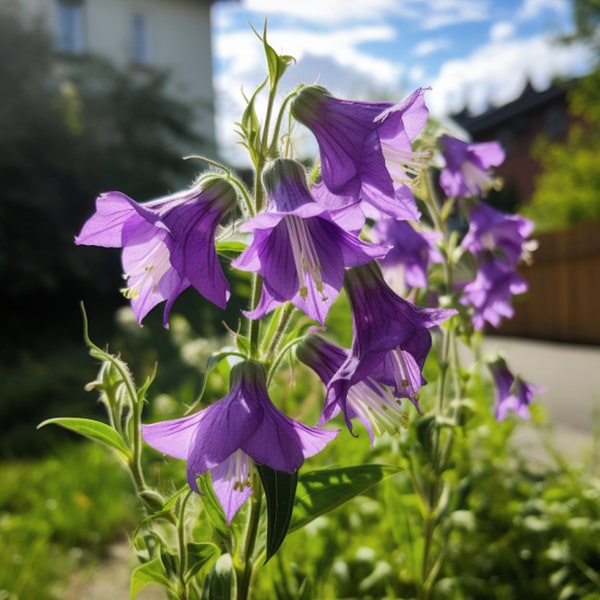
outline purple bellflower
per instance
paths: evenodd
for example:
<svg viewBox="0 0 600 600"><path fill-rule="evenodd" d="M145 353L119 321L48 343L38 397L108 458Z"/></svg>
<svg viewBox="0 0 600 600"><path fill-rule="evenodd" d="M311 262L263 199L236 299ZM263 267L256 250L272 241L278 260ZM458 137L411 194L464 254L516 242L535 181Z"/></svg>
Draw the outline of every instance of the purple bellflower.
<svg viewBox="0 0 600 600"><path fill-rule="evenodd" d="M300 468L306 458L316 454L338 435L338 430L325 430L306 426L284 415L272 403L267 394L264 367L253 361L246 361L233 366L230 377L230 391L225 397L197 413L187 417L142 426L143 439L153 448L168 455L187 461L187 479L191 488L199 493L196 477L210 471L214 490L225 512L228 524L239 509L252 493L252 481L256 463L266 465L278 471L295 472Z"/></svg>
<svg viewBox="0 0 600 600"><path fill-rule="evenodd" d="M373 263L347 270L345 288L351 305L354 333L352 346L346 359L329 381L325 405L320 423L325 422L341 408L346 418L346 425L351 429L347 407L348 392L352 386L368 378L390 387L394 397L408 397L420 412L418 389L427 382L422 375L422 369L432 343L430 329L457 313L452 309L429 309L415 306L394 293L384 280L379 268Z"/></svg>
<svg viewBox="0 0 600 600"><path fill-rule="evenodd" d="M496 399L495 416L498 422L504 420L511 409L513 411L522 418L528 419L530 415L528 407L532 401L534 393L540 393L545 391L545 388L527 383L510 371L504 359L500 357L488 364L496 387Z"/></svg>
<svg viewBox="0 0 600 600"><path fill-rule="evenodd" d="M375 435L380 435L386 432L390 434L398 433L401 427L407 427L408 417L402 406L401 400L393 396L389 388L369 376L353 385L349 388L346 399L346 415L348 419L358 418L367 430L373 447L375 440ZM297 346L296 353L299 360L315 371L326 387L336 372L348 358L349 351L334 344L321 336L310 334ZM328 418L334 418L342 408L339 403L334 405L333 410L329 411Z"/></svg>
<svg viewBox="0 0 600 600"><path fill-rule="evenodd" d="M534 228L534 223L520 216L503 213L482 202L477 202L471 211L469 219L470 223L468 231L461 243L462 247L468 250L475 256L483 252L500 252L510 266L515 267L524 253L528 250L526 241Z"/></svg>
<svg viewBox="0 0 600 600"><path fill-rule="evenodd" d="M275 159L264 171L263 180L269 201L266 210L244 224L243 229L254 231L253 240L243 253L231 263L234 267L260 274L264 280L261 299L253 311L246 313L249 318L260 318L284 302L289 301L313 319L324 325L327 314L343 285L345 268L360 265L382 256L387 252L387 248L364 242L346 231L333 220L326 207L314 201L307 186L304 167L298 162L287 159Z"/></svg>
<svg viewBox="0 0 600 600"><path fill-rule="evenodd" d="M515 314L512 305L512 296L526 292L528 288L526 280L515 272L513 268L502 260L495 257L490 253L482 257L475 279L463 286L463 295L460 303L473 307L474 311L472 320L474 328L478 330L483 330L486 322L495 327L499 327L502 317L511 318Z"/></svg>
<svg viewBox="0 0 600 600"><path fill-rule="evenodd" d="M428 111L424 101L424 89L419 88L398 104L382 102L370 102L339 99L331 96L325 88L314 85L302 88L292 101L291 110L293 116L310 129L315 136L319 147L323 182L332 194L360 201L366 215L375 218L382 214L401 219L418 220L420 216L410 188L421 157L412 151L411 143L427 122Z"/></svg>
<svg viewBox="0 0 600 600"><path fill-rule="evenodd" d="M139 324L156 304L166 301L163 322L168 328L168 314L176 298L191 285L204 297L221 308L225 308L230 294L229 285L220 265L214 245L215 232L220 222L237 202L237 194L232 185L222 179L206 177L190 190L145 203L138 203L120 191L101 194L96 201L96 212L84 225L80 233L75 239L75 244L122 248L122 264L128 286L122 292L129 299Z"/></svg>
<svg viewBox="0 0 600 600"><path fill-rule="evenodd" d="M370 231L370 236L373 241L380 244L392 247L385 257L379 260L386 282L394 289L408 288L412 287L425 288L429 285L427 273L430 264L442 261L442 257L434 242L442 237L442 233L418 231L408 222L392 219L380 219ZM397 280L402 274L404 281L402 286Z"/></svg>
<svg viewBox="0 0 600 600"><path fill-rule="evenodd" d="M504 161L505 155L503 150L499 143L495 142L475 143L470 143L448 135L444 135L440 139L445 165L440 176L440 184L445 193L449 196L467 196L478 195L486 190L493 182L493 178L490 172L490 167L499 165Z"/></svg>

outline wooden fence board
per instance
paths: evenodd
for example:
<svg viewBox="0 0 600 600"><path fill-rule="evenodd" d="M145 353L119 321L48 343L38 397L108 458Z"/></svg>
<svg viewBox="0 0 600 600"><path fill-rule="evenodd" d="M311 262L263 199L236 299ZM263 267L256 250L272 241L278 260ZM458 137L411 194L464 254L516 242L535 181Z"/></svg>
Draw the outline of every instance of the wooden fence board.
<svg viewBox="0 0 600 600"><path fill-rule="evenodd" d="M539 248L535 251L533 264L521 267L519 271L528 282L529 292L514 303L515 315L513 319L504 321L496 333L506 335L575 343L600 344L600 220L576 225L569 229L538 235Z"/></svg>

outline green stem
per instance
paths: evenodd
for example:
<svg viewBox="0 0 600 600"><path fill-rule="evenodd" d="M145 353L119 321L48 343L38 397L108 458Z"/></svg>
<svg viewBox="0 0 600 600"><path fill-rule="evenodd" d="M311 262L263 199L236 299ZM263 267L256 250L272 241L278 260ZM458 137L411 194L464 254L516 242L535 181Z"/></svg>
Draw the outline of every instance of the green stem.
<svg viewBox="0 0 600 600"><path fill-rule="evenodd" d="M178 594L179 600L188 600L188 584L186 574L188 567L188 557L185 538L185 510L192 493L191 489L180 502L177 524L177 538L179 558L179 569Z"/></svg>
<svg viewBox="0 0 600 600"><path fill-rule="evenodd" d="M260 320L256 319L248 319L248 335L250 347L250 359L257 359L259 352L260 326ZM255 274L252 277L252 287L250 303L250 308L252 309L256 308L262 293L262 277Z"/></svg>
<svg viewBox="0 0 600 600"><path fill-rule="evenodd" d="M272 356L276 351L281 340L289 324L295 308L289 301L284 306L275 331L266 349L264 349L263 355L266 361L270 362Z"/></svg>
<svg viewBox="0 0 600 600"><path fill-rule="evenodd" d="M440 566L443 548L439 551L438 556L434 558L435 534L439 519L438 513L440 499L442 495L442 475L446 469L451 452L454 430L444 431L446 439L442 447L442 430L440 420L446 411L445 402L448 395L448 380L449 370L453 371L454 378L455 394L460 392L456 351L456 334L454 328L450 322L443 330L442 346L439 359L440 371L434 413L437 422L432 432L430 462L430 470L424 482L424 488L420 491L423 501L423 524L424 542L418 596L422 600L430 599ZM435 188L432 171L428 171L424 182L426 203L435 228L442 233L444 242L444 259L442 264L444 276L444 294L451 293L453 285L453 267L452 263L453 239L445 226L440 202L435 193Z"/></svg>
<svg viewBox="0 0 600 600"><path fill-rule="evenodd" d="M262 499L262 489L257 473L254 476L254 493L251 500L251 506L246 529L246 534L244 542L243 559L243 566L238 574L237 589L237 593L236 600L248 600L250 597L250 588L255 565L253 558L257 538L259 529Z"/></svg>

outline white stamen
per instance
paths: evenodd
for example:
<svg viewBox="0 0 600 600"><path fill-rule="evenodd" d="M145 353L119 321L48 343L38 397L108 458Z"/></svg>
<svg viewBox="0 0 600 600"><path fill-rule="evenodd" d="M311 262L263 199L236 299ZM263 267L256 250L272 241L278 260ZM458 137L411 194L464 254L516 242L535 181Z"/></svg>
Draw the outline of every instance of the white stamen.
<svg viewBox="0 0 600 600"><path fill-rule="evenodd" d="M362 381L351 387L347 396L348 405L358 415L362 416L370 423L375 434L380 435L385 432L392 434L398 434L401 427L406 428L408 421L408 415L401 407L401 401L393 396L387 388L379 383L368 378L369 385Z"/></svg>
<svg viewBox="0 0 600 600"><path fill-rule="evenodd" d="M151 250L144 258L135 264L135 270L125 274L123 276L127 281L129 286L120 290L127 299L135 299L139 297L141 288L143 288L148 279L151 279L152 291L156 291L158 285L163 276L172 268L170 261L170 254L166 245L161 241L156 241Z"/></svg>
<svg viewBox="0 0 600 600"><path fill-rule="evenodd" d="M461 166L461 171L465 181L473 193L476 193L484 191L493 184L493 177L487 171L483 170L467 160Z"/></svg>
<svg viewBox="0 0 600 600"><path fill-rule="evenodd" d="M232 482L232 486L235 491L241 491L247 487L251 487L252 483L252 476L256 470L254 463L240 448L228 457L227 462L227 470L225 478L228 482Z"/></svg>
<svg viewBox="0 0 600 600"><path fill-rule="evenodd" d="M306 278L312 278L317 290L321 295L323 301L328 300L323 291L323 281L321 275L322 266L320 263L316 250L305 220L294 215L289 215L283 218L288 231L291 247L300 287L299 292L302 298L306 301L308 294L308 288L306 284Z"/></svg>
<svg viewBox="0 0 600 600"><path fill-rule="evenodd" d="M415 152L402 150L393 146L385 142L381 142L381 148L386 166L392 179L398 183L410 186L415 186L419 184L421 176L426 168L425 161L431 158L433 153L431 150L422 152Z"/></svg>
<svg viewBox="0 0 600 600"><path fill-rule="evenodd" d="M403 352L399 346L396 349L390 352L392 360L392 366L396 385L399 390L404 390L410 399L416 404L420 398L418 393L418 389L414 389L410 376L410 370Z"/></svg>

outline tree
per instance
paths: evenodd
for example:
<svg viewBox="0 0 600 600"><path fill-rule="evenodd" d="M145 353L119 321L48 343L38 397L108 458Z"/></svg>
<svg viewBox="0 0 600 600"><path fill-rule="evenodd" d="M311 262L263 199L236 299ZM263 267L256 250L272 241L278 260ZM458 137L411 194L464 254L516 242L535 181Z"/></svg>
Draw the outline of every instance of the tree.
<svg viewBox="0 0 600 600"><path fill-rule="evenodd" d="M4 6L0 11L0 74L4 92L0 96L0 175L2 183L0 211L0 277L4 295L14 299L41 294L57 294L65 285L80 284L82 278L100 292L106 285L93 278L80 257L90 260L90 253L73 253L73 238L93 208L95 197L102 191L119 189L140 201L160 196L191 180L197 166L181 158L192 148L202 153L204 141L192 130L194 112L191 107L166 93L167 75L159 72L136 79L97 57L80 58L58 62L53 52L51 41L40 25L25 25L17 13Z"/></svg>
<svg viewBox="0 0 600 600"><path fill-rule="evenodd" d="M598 58L600 43L597 33L600 20L600 2L596 0L574 0L573 7L576 32L564 40L568 44L579 40L587 43L596 55L596 64L591 73L577 81L568 96L569 110L574 121L565 143L552 143L542 136L534 146L534 156L539 160L543 170L536 183L536 188L530 205L523 210L524 214L534 220L539 230L557 229L592 219L600 219L600 172L597 167L597 158L600 151L600 62Z"/></svg>

